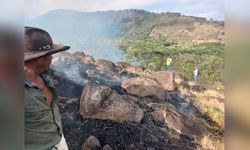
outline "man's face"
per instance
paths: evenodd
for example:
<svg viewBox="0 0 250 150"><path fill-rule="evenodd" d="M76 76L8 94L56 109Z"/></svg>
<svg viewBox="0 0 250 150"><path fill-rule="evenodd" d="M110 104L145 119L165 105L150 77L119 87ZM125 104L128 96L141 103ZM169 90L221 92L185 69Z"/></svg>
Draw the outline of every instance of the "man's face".
<svg viewBox="0 0 250 150"><path fill-rule="evenodd" d="M39 69L41 73L42 72L43 72L49 69L53 58L50 54L49 56L43 57L41 57L38 61L37 69Z"/></svg>

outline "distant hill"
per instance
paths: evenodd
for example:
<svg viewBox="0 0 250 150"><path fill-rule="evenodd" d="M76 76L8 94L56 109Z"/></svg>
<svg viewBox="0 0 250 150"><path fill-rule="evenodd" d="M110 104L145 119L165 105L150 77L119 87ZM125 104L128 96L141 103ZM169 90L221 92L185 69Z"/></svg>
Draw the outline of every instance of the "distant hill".
<svg viewBox="0 0 250 150"><path fill-rule="evenodd" d="M73 51L81 49L97 58L102 57L113 61L117 61L123 58L123 54L116 42L124 38L150 38L166 40L176 43L178 45L184 45L192 43L221 42L223 43L224 39L224 22L214 21L207 21L205 18L181 15L180 13L172 13L168 12L159 14L146 11L144 10L131 9L127 10L94 12L81 12L65 10L54 10L47 13L34 19L26 21L26 25L38 27L42 28L48 31L57 42L65 43L71 45Z"/></svg>

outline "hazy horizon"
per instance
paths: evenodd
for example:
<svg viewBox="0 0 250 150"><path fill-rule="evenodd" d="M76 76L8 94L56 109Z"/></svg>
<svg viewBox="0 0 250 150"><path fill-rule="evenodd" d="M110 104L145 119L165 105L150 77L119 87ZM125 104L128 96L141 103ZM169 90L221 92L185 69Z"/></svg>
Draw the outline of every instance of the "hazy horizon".
<svg viewBox="0 0 250 150"><path fill-rule="evenodd" d="M142 10L152 13L160 14L163 13L179 13L184 16L191 16L196 17L207 18L205 19L210 20L211 18L201 17L203 16L187 15L180 12L169 11L161 12L154 12L142 9L134 9L130 8L132 9L128 9L112 10L108 10L92 11L80 11L76 10L64 9L54 9L49 11L45 13L35 17L36 18L26 18L26 20L33 20L37 18L45 15L51 12L56 11L67 11L81 13L92 13L101 12L118 11L133 10ZM212 19L216 21L224 21L224 17L222 20L217 20L213 18Z"/></svg>
<svg viewBox="0 0 250 150"><path fill-rule="evenodd" d="M82 0L76 0L73 2L70 0L36 0L38 1L30 0L25 0L25 6L26 6L24 11L26 19L33 19L50 11L53 10L63 9L68 10L84 12L89 12L104 11L113 10L136 9L140 9L155 13L168 12L177 12L183 15L200 17L204 17L209 20L211 18L215 20L224 20L224 4L223 0L201 0L203 1L197 0L136 0L138 1L130 0L109 0L105 1L101 0L94 0L90 1Z"/></svg>

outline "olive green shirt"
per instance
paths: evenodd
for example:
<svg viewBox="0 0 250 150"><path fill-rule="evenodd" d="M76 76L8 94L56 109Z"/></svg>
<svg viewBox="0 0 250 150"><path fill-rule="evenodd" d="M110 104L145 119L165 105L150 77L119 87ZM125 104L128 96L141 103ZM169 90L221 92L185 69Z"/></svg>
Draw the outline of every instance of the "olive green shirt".
<svg viewBox="0 0 250 150"><path fill-rule="evenodd" d="M36 86L35 84L25 80L25 104L24 109L25 107L25 149L30 150L49 150L60 141L62 134L62 128L61 119L58 107L56 103L57 99L57 93L51 78L49 71L41 74L41 76L47 86L51 90L52 94L52 104L50 107L46 102L46 97L43 91Z"/></svg>

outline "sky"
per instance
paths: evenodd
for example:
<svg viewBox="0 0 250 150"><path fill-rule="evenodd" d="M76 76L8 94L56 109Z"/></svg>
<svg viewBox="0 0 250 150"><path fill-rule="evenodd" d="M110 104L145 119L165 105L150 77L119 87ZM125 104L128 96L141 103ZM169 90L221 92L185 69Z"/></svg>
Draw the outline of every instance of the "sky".
<svg viewBox="0 0 250 150"><path fill-rule="evenodd" d="M38 16L46 13L51 10L60 9L65 9L79 11L87 12L98 11L110 10L133 9L143 9L152 12L160 13L161 12L179 12L184 15L188 15L195 16L204 17L208 19L212 18L215 20L224 20L224 4L223 0L24 0L24 10L25 18L32 19Z"/></svg>

